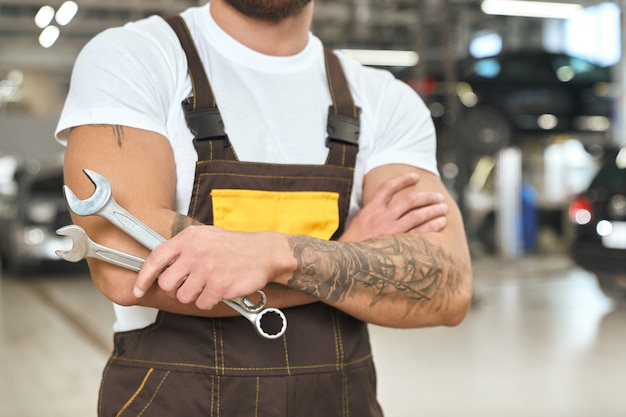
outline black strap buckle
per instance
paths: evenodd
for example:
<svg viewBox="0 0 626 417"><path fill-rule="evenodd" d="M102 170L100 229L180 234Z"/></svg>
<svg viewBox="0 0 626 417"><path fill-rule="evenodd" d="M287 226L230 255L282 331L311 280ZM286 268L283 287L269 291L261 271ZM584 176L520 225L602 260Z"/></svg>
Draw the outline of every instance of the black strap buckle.
<svg viewBox="0 0 626 417"><path fill-rule="evenodd" d="M224 124L220 113L217 107L201 109L194 109L191 101L185 100L182 104L185 115L185 119L188 127L194 136L194 140L198 140L218 138L223 139L226 135L224 128Z"/></svg>
<svg viewBox="0 0 626 417"><path fill-rule="evenodd" d="M360 121L357 115L357 118L335 114L334 107L330 105L328 114L327 129L328 136L325 144L330 147L332 141L340 142L358 146L360 131Z"/></svg>

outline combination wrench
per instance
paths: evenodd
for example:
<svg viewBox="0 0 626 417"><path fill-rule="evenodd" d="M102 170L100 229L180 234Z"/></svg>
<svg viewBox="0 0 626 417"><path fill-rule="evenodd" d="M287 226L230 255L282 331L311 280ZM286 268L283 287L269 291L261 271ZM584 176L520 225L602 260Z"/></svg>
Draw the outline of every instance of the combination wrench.
<svg viewBox="0 0 626 417"><path fill-rule="evenodd" d="M150 250L154 250L158 246L166 241L165 239L118 204L113 198L109 182L101 175L93 171L85 169L84 172L95 186L95 191L89 198L82 200L75 195L68 186L64 185L63 190L70 210L75 214L81 216L97 215L106 219ZM245 296L222 301L254 324L257 332L265 338L274 339L282 336L286 329L287 322L283 312L278 309L272 308L265 309L266 297L264 291L257 291L262 298L258 303L254 303ZM61 228L60 231L73 239L77 239L76 250L64 251L58 251L63 259L70 260L82 255L92 257L130 269L127 260L124 255L135 258L132 265L137 266L137 258L141 261L139 268L143 265L143 260L122 252L96 244L87 235L84 231L80 232L75 229L65 229ZM281 323L279 330L275 333L265 331L262 326L261 319L269 313L279 316Z"/></svg>

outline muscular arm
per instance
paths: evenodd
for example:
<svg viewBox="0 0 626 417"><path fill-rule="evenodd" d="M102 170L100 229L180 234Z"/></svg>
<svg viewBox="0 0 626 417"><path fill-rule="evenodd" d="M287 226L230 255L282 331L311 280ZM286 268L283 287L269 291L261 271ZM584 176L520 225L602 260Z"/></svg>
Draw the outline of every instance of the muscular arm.
<svg viewBox="0 0 626 417"><path fill-rule="evenodd" d="M176 174L173 155L169 142L162 136L155 133L127 127L108 125L91 125L73 128L70 134L65 155L64 174L65 182L79 198L84 199L93 194L94 186L81 170L88 168L102 174L111 183L112 193L117 202L161 235L169 239L188 226L199 223L192 219L181 215L173 210L175 194ZM231 309L220 303L211 311L200 310L195 306L182 304L155 285L141 301L131 295L137 273L96 260L88 259L89 268L93 281L103 294L112 301L124 305L140 305L154 307L178 313L210 316L231 315L235 314ZM98 243L145 258L150 252L106 220L96 216L81 217L73 215L73 222L83 227L91 238Z"/></svg>
<svg viewBox="0 0 626 417"><path fill-rule="evenodd" d="M221 300L249 294L272 283L289 287L323 302L331 304L362 320L381 325L397 327L419 327L437 325L456 325L465 317L471 300L471 267L460 215L438 178L425 172L421 172L422 179L404 192L409 193L423 187L440 191L452 209L447 216L447 227L438 233L406 234L391 234L370 239L360 243L324 241L310 237L267 232L251 233L234 232L210 226L189 227L153 251L137 277L135 295L141 299L145 291L156 285L184 304L194 304L201 309L210 309ZM391 165L372 171L366 179L365 195L371 197L371 193L378 185L402 172L417 171L409 166Z"/></svg>
<svg viewBox="0 0 626 417"><path fill-rule="evenodd" d="M405 327L418 327L443 324L456 325L465 317L471 298L471 271L470 260L460 213L439 179L432 174L420 171L420 180L412 190L425 189L441 192L451 209L446 217L448 226L440 233L398 234L373 238L360 243L341 244L315 240L300 236L292 236L287 240L297 265L293 273L286 280L287 285L330 303L345 311L366 321L390 326ZM414 168L400 165L380 167L367 175L365 186L365 199L371 198L371 194L382 181L403 172L419 171Z"/></svg>
<svg viewBox="0 0 626 417"><path fill-rule="evenodd" d="M93 191L93 186L82 172L83 168L89 168L105 176L111 184L115 200L166 238L171 238L196 222L173 211L175 188L175 171L172 152L168 141L158 134L131 128L107 125L78 127L72 130L66 152L65 181L79 198L87 198ZM184 314L212 316L234 315L233 311L221 303L212 303L210 308L199 303L193 303L194 294L182 296L171 289L152 284L141 299L133 297L133 290L136 274L102 262L89 260L92 277L99 289L111 300L122 305L144 305ZM340 283L345 289L344 295L337 291L325 300L320 289L325 285L322 280L312 285L312 280L305 283L295 273L289 282L277 279L260 281L257 288L225 298L248 294L265 287L271 305L281 308L311 302L318 299L339 305L344 303L347 309L359 317L358 311L349 308L350 300L357 300L351 295L360 287L345 280ZM106 221L96 216L75 217L74 221L84 227L92 238L99 243L143 257L150 255L147 250ZM340 244L342 248L357 248L351 252L325 253L336 257L332 267L346 271L345 279L353 276L341 265L348 259L347 254L369 257L380 252L373 240L364 246ZM366 202L374 200L374 190L387 179L405 170L386 169L368 174L364 193ZM303 249L337 244L294 236L290 238L290 253L309 253ZM418 186L406 187L405 194L416 189L431 189L429 174L422 174ZM358 281L365 287L371 286L373 278L361 267ZM375 299L398 299L390 295L385 285ZM411 283L411 287L423 293L423 301L434 297L425 289ZM367 237L363 230L347 241ZM198 255L188 250L189 257L197 264ZM318 278L325 275L318 265L314 265ZM452 305L456 299L453 293L446 301ZM241 245L237 245L226 257L232 252L241 253ZM387 206L389 201L381 201L379 206ZM361 221L357 218L355 223L367 224L367 220ZM440 213L432 218L443 220ZM373 298L364 305L387 303L372 303ZM462 292L461 286L451 292ZM398 237L400 243L408 237ZM360 253L358 249L374 251ZM397 195L391 203L399 201ZM173 267L170 275L177 270ZM442 228L441 224L433 230Z"/></svg>

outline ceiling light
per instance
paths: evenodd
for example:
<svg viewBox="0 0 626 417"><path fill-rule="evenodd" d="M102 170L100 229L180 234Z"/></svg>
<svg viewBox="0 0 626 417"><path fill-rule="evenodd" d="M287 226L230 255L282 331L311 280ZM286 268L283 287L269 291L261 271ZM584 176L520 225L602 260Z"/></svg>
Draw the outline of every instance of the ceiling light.
<svg viewBox="0 0 626 417"><path fill-rule="evenodd" d="M55 13L54 8L48 5L45 5L40 8L36 14L34 19L37 26L42 29L49 25L54 17Z"/></svg>
<svg viewBox="0 0 626 417"><path fill-rule="evenodd" d="M60 7L56 14L55 18L58 24L62 26L66 25L73 19L76 14L78 10L78 5L73 1L65 1Z"/></svg>
<svg viewBox="0 0 626 417"><path fill-rule="evenodd" d="M381 50L367 50L345 49L341 51L364 65L385 66L399 66L410 67L415 65L419 62L419 57L417 53L413 51Z"/></svg>
<svg viewBox="0 0 626 417"><path fill-rule="evenodd" d="M39 37L39 42L42 47L47 48L51 47L55 43L59 36L60 32L59 28L51 25L46 27L41 33Z"/></svg>
<svg viewBox="0 0 626 417"><path fill-rule="evenodd" d="M481 7L482 11L487 14L545 18L554 18L567 19L572 17L582 10L583 6L579 4L536 1L508 0L483 0Z"/></svg>

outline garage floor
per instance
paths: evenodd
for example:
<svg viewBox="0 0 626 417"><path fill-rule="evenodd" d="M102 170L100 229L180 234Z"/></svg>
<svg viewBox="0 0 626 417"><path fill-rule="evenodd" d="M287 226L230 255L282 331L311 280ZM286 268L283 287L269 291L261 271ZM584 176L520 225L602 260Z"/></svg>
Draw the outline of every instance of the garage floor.
<svg viewBox="0 0 626 417"><path fill-rule="evenodd" d="M387 416L470 417L626 417L626 310L617 309L600 293L593 276L573 266L564 256L552 255L506 262L491 258L476 258L474 265L477 302L464 323L458 327L411 330L372 328L372 341L378 366L380 399ZM110 305L95 289L86 275L57 273L20 281L4 274L0 289L0 417L94 417L100 373L110 350L110 327L113 319Z"/></svg>

